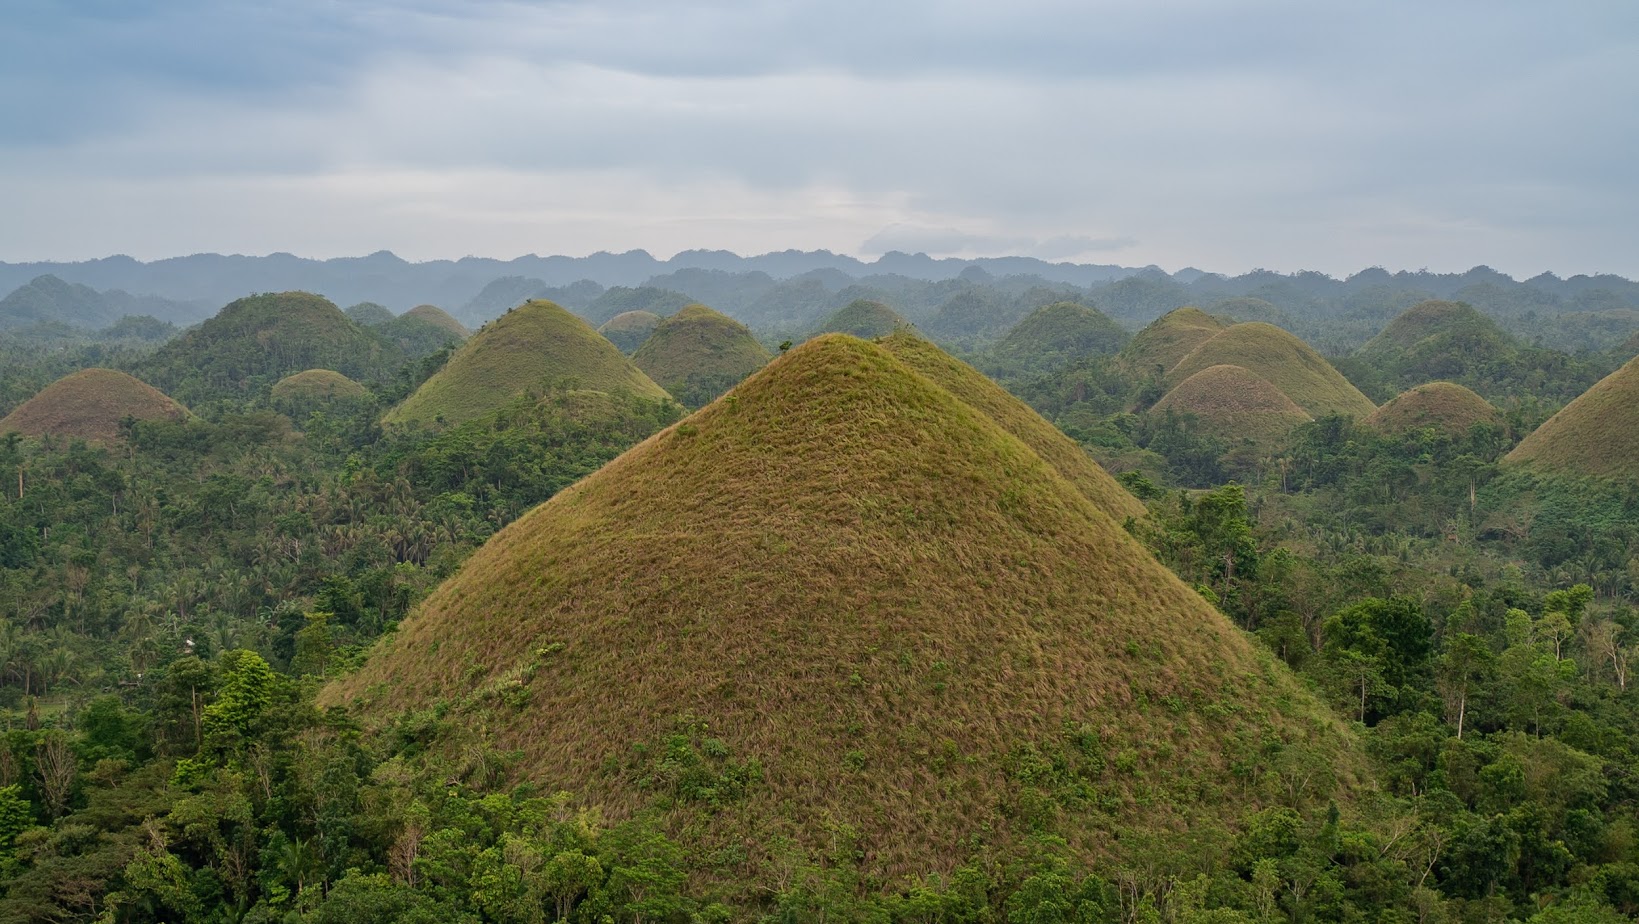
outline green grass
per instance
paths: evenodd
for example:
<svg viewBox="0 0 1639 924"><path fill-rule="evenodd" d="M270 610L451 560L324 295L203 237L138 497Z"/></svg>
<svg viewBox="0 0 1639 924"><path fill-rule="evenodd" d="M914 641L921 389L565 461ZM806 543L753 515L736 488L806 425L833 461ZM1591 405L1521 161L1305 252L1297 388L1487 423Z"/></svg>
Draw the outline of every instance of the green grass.
<svg viewBox="0 0 1639 924"><path fill-rule="evenodd" d="M1174 387L1197 373L1216 365L1239 366L1268 381L1314 418L1336 413L1351 417L1364 417L1376 409L1374 404L1306 343L1283 329L1261 322L1247 322L1231 326L1199 344L1167 374L1168 385Z"/></svg>
<svg viewBox="0 0 1639 924"><path fill-rule="evenodd" d="M461 323L442 309L430 304L423 304L413 308L400 317L407 318L413 318L441 329L459 339L463 340L469 336L471 332Z"/></svg>
<svg viewBox="0 0 1639 924"><path fill-rule="evenodd" d="M1118 353L1129 339L1128 333L1115 322L1099 311L1073 302L1059 302L1039 308L1019 322L991 352L991 361L1004 373L1024 372L1045 373L1061 369L1081 359Z"/></svg>
<svg viewBox="0 0 1639 924"><path fill-rule="evenodd" d="M1220 364L1206 368L1188 377L1168 392L1150 411L1154 416L1171 412L1196 417L1201 432L1230 446L1248 445L1262 452L1279 447L1296 427L1314 418L1272 383L1240 366Z"/></svg>
<svg viewBox="0 0 1639 924"><path fill-rule="evenodd" d="M703 410L646 441L497 534L373 652L360 672L325 689L322 704L356 701L370 723L443 703L449 717L431 746L448 754L476 744L519 753L516 775L575 794L609 819L629 817L656 799L633 744L666 740L685 717L742 765L755 760L764 772L731 802L714 810L675 808L665 823L691 857L736 844L760 864L786 839L820 852L840 825L856 831L861 871L877 889L950 868L983 845L1006 851L1036 832L1060 835L1082 857L1116 854L1115 830L1175 831L1199 818L1222 824L1274 798L1278 762L1306 754L1321 799L1358 768L1350 734L1286 671L1163 566L1032 447L883 346L844 336L823 336L791 351ZM1089 756L1044 773L1036 765L1072 749Z"/></svg>
<svg viewBox="0 0 1639 924"><path fill-rule="evenodd" d="M1363 346L1359 352L1367 357L1416 352L1431 338L1461 333L1468 340L1482 340L1501 345L1509 344L1512 339L1489 318L1466 303L1429 299L1414 306L1394 318L1383 331Z"/></svg>
<svg viewBox="0 0 1639 924"><path fill-rule="evenodd" d="M93 368L73 373L51 384L0 420L0 433L17 432L27 436L75 437L95 441L113 441L119 438L121 421L127 418L141 420L180 419L189 415L185 408L158 390L125 373L107 369Z"/></svg>
<svg viewBox="0 0 1639 924"><path fill-rule="evenodd" d="M1121 352L1122 360L1127 367L1140 374L1164 373L1170 370L1188 355L1193 349L1225 329L1225 324L1198 308L1187 306L1173 310L1150 324L1136 335Z"/></svg>
<svg viewBox="0 0 1639 924"><path fill-rule="evenodd" d="M597 330L629 356L634 353L653 332L662 320L661 316L649 311L635 310L621 313L611 318Z"/></svg>
<svg viewBox="0 0 1639 924"><path fill-rule="evenodd" d="M371 397L368 389L338 372L325 369L312 369L288 376L276 383L271 390L271 397L276 404L284 406L308 408L334 402L350 402L363 401Z"/></svg>
<svg viewBox="0 0 1639 924"><path fill-rule="evenodd" d="M535 300L514 309L484 327L459 348L443 368L383 418L384 424L433 426L441 420L446 426L461 423L494 411L533 388L551 384L657 399L669 398L668 394L635 366L618 349L579 318L552 302Z"/></svg>
<svg viewBox="0 0 1639 924"><path fill-rule="evenodd" d="M1363 420L1363 425L1387 434L1407 434L1431 428L1444 435L1454 437L1466 435L1474 425L1499 425L1503 423L1502 415L1482 397L1464 386L1448 382L1434 382L1415 387L1387 402Z"/></svg>
<svg viewBox="0 0 1639 924"><path fill-rule="evenodd" d="M692 304L660 322L632 356L632 362L686 406L697 407L704 405L767 364L771 356L744 325L701 304Z"/></svg>
<svg viewBox="0 0 1639 924"><path fill-rule="evenodd" d="M871 339L887 336L900 329L912 329L912 325L896 312L881 302L864 299L857 299L835 311L822 322L815 334L843 333L866 339Z"/></svg>
<svg viewBox="0 0 1639 924"><path fill-rule="evenodd" d="M1635 358L1595 385L1548 420L1518 444L1503 461L1544 471L1639 482L1639 358Z"/></svg>

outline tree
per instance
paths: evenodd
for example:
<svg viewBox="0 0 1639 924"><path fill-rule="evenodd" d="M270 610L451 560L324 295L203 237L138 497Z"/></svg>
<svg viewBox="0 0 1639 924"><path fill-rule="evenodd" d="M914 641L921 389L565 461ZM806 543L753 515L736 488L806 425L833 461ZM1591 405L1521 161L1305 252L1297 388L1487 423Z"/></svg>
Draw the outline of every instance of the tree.
<svg viewBox="0 0 1639 924"><path fill-rule="evenodd" d="M1446 721L1455 726L1457 739L1462 738L1472 696L1494 673L1494 655L1482 638L1468 633L1458 633L1448 638L1435 667L1436 684L1446 709Z"/></svg>

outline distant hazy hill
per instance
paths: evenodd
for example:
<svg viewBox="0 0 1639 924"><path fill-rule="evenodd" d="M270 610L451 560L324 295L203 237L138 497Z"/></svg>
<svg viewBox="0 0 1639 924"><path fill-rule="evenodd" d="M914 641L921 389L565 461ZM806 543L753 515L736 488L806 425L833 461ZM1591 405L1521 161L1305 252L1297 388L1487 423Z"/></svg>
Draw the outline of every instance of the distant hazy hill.
<svg viewBox="0 0 1639 924"><path fill-rule="evenodd" d="M122 291L99 292L85 285L68 283L53 275L41 275L13 291L0 301L0 329L18 328L40 323L56 322L88 330L107 328L123 317L146 315L163 321L186 323L196 320L204 314L197 306L152 296L134 296Z"/></svg>
<svg viewBox="0 0 1639 924"><path fill-rule="evenodd" d="M433 305L422 305L378 325L374 328L380 336L393 344L409 358L418 359L432 354L442 349L459 344L469 336L468 330L446 312Z"/></svg>
<svg viewBox="0 0 1639 924"><path fill-rule="evenodd" d="M651 334L663 319L658 315L650 311L637 310L620 313L607 321L597 330L625 353L631 356Z"/></svg>
<svg viewBox="0 0 1639 924"><path fill-rule="evenodd" d="M878 301L863 299L856 299L838 309L823 320L816 333L844 333L867 339L886 336L902 329L909 329L913 326L890 307Z"/></svg>
<svg viewBox="0 0 1639 924"><path fill-rule="evenodd" d="M617 315L632 311L646 311L664 317L675 313L696 300L690 296L679 292L651 286L632 288L616 286L605 291L578 313L594 326L601 325Z"/></svg>

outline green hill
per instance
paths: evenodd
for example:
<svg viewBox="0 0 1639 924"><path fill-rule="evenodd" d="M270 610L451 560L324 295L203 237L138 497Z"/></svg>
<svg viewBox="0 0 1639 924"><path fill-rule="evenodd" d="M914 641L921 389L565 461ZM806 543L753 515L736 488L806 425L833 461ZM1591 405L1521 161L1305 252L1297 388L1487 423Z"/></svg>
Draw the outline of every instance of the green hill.
<svg viewBox="0 0 1639 924"><path fill-rule="evenodd" d="M1467 387L1484 396L1502 401L1525 392L1543 398L1568 400L1591 386L1609 367L1558 351L1531 346L1502 330L1493 320L1466 303L1446 301L1424 301L1402 313L1354 355L1351 370L1364 386L1379 394L1392 394L1430 381L1447 381Z"/></svg>
<svg viewBox="0 0 1639 924"><path fill-rule="evenodd" d="M381 337L394 344L409 358L418 359L459 344L469 336L470 332L450 315L433 305L422 305L377 326L375 330Z"/></svg>
<svg viewBox="0 0 1639 924"><path fill-rule="evenodd" d="M370 401L371 393L364 386L333 370L311 369L285 377L273 386L270 393L274 405L298 421L304 419L315 410L331 405L361 404Z"/></svg>
<svg viewBox="0 0 1639 924"><path fill-rule="evenodd" d="M1172 311L1154 321L1133 337L1120 354L1126 367L1141 375L1164 374L1180 362L1196 347L1225 329L1227 325L1198 308L1185 306Z"/></svg>
<svg viewBox="0 0 1639 924"><path fill-rule="evenodd" d="M454 337L465 340L472 333L451 315L435 305L424 304L412 308L401 317L417 319L443 329Z"/></svg>
<svg viewBox="0 0 1639 924"><path fill-rule="evenodd" d="M1604 477L1629 482L1639 482L1639 358L1635 358L1599 382L1544 423L1518 444L1503 460L1507 463L1527 466L1541 471L1578 476Z"/></svg>
<svg viewBox="0 0 1639 924"><path fill-rule="evenodd" d="M1241 366L1214 365L1193 374L1171 389L1149 412L1154 416L1169 412L1195 416L1201 433L1221 442L1231 449L1246 449L1256 453L1264 453L1279 447L1296 427L1314 418L1272 383Z"/></svg>
<svg viewBox="0 0 1639 924"><path fill-rule="evenodd" d="M1272 384L1310 415L1316 417L1334 413L1357 418L1370 414L1376 406L1307 344L1285 330L1260 322L1249 322L1234 325L1201 342L1167 374L1167 384L1173 388L1195 374L1216 365L1239 366Z"/></svg>
<svg viewBox="0 0 1639 924"><path fill-rule="evenodd" d="M389 309L382 305L372 302L361 302L346 309L344 313L357 324L366 327L376 327L393 321L397 316Z"/></svg>
<svg viewBox="0 0 1639 924"><path fill-rule="evenodd" d="M216 397L239 397L264 388L293 373L314 368L333 369L358 381L379 381L390 377L404 361L403 353L353 322L329 300L305 292L254 295L229 304L211 319L173 339L137 366L138 375L189 404Z"/></svg>
<svg viewBox="0 0 1639 924"><path fill-rule="evenodd" d="M821 324L816 333L843 333L867 339L887 336L901 329L913 329L909 322L883 303L866 299L856 299L829 315Z"/></svg>
<svg viewBox="0 0 1639 924"><path fill-rule="evenodd" d="M1484 399L1466 387L1448 382L1435 382L1415 387L1386 403L1364 419L1363 425L1387 434L1402 435L1431 428L1448 437L1459 437L1467 434L1473 426L1481 424L1499 426L1503 424L1503 416Z"/></svg>
<svg viewBox="0 0 1639 924"><path fill-rule="evenodd" d="M702 407L766 364L771 356L745 326L703 305L693 303L660 322L632 356L633 363L687 407Z"/></svg>
<svg viewBox="0 0 1639 924"><path fill-rule="evenodd" d="M597 329L602 334L626 354L631 356L652 333L662 320L660 316L648 311L639 310L624 312L610 319Z"/></svg>
<svg viewBox="0 0 1639 924"><path fill-rule="evenodd" d="M492 412L531 389L548 383L668 401L670 396L629 361L617 348L576 316L552 302L536 300L525 303L492 322L468 339L443 367L382 419L385 424L457 424Z"/></svg>
<svg viewBox="0 0 1639 924"><path fill-rule="evenodd" d="M904 330L880 341L897 359L984 414L1051 464L1098 509L1117 522L1148 516L1145 506L1122 487L1081 447L1026 404L974 368L958 360L930 342Z"/></svg>
<svg viewBox="0 0 1639 924"><path fill-rule="evenodd" d="M1097 310L1072 302L1065 301L1047 305L1036 310L1020 321L992 351L990 358L997 371L1005 375L1050 374L1088 357L1112 355L1120 351L1130 338L1129 334L1115 322Z"/></svg>
<svg viewBox="0 0 1639 924"><path fill-rule="evenodd" d="M652 807L697 874L740 883L738 863L760 868L795 849L818 859L845 836L867 891L897 890L976 856L1004 857L1040 835L1061 837L1074 856L1119 854L1118 829L1138 838L1199 823L1232 824L1250 810L1291 797L1279 766L1303 766L1305 798L1337 793L1359 771L1350 734L1278 663L1165 568L1030 447L876 343L825 335L787 353L720 400L630 451L498 533L373 652L358 673L327 688L320 704L356 703L367 724L409 715L433 754L515 753L510 772L614 820ZM744 859L716 867L725 851Z"/></svg>
<svg viewBox="0 0 1639 924"><path fill-rule="evenodd" d="M125 373L101 368L92 368L79 371L58 380L0 420L0 433L16 432L28 436L55 436L107 442L120 439L122 420L183 419L189 414L185 408L158 390Z"/></svg>

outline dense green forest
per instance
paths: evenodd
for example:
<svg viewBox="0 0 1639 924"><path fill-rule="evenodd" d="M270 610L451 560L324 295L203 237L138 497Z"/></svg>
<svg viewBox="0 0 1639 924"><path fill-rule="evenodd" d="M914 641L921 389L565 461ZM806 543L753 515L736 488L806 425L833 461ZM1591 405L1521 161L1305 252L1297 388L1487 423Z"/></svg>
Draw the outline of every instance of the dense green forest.
<svg viewBox="0 0 1639 924"><path fill-rule="evenodd" d="M1506 462L1517 442L1624 362L1626 288L1544 279L1531 288L1475 271L1464 277L1170 277L1156 272L1082 285L976 272L939 280L708 276L577 292L562 303L595 322L638 309L666 316L701 296L776 347L804 337L835 312L871 302L989 373L1106 466L1149 511L1119 525L1328 705L1366 754L1362 785L1337 794L1310 782L1340 768L1294 764L1268 740L1233 756L1219 793L1248 793L1224 823L1160 831L1112 819L1111 848L1094 861L1051 821L1139 791L1135 814L1183 811L1188 798L1133 752L1103 750L1098 732L1066 726L1060 739L1010 757L1009 826L1023 834L1000 848L981 830L946 865L890 881L868 871L856 819L832 818L822 835L696 852L690 836L767 785L764 768L688 717L608 771L640 779L649 802L625 817L606 817L576 793L524 781L517 755L468 736L460 749L441 746L468 713L446 700L381 723L318 699L493 535L682 416L674 403L543 380L459 426L382 428L381 416L445 366L458 339L315 300L246 297L185 335L162 321L97 317L98 327L0 329L0 417L67 373L94 366L129 370L189 405L190 418L127 422L118 441L0 435L0 922L724 921L1051 922L1615 922L1639 916L1639 608L1639 477L1587 477ZM1191 302L1230 321L1271 321L1310 341L1374 404L1431 380L1463 383L1496 408L1496 419L1457 430L1381 428L1364 416L1310 412L1259 442L1228 440L1190 413L1152 410L1179 383L1122 355L1133 329ZM316 366L345 372L366 391L345 401L275 399L275 382ZM1388 322L1431 297L1475 306L1396 345ZM514 278L488 298L553 296L549 286ZM290 347L257 351L273 331L295 324ZM1186 704L1157 700L1145 714L1176 715ZM1188 704L1230 716L1246 703ZM716 412L742 413L732 392Z"/></svg>

